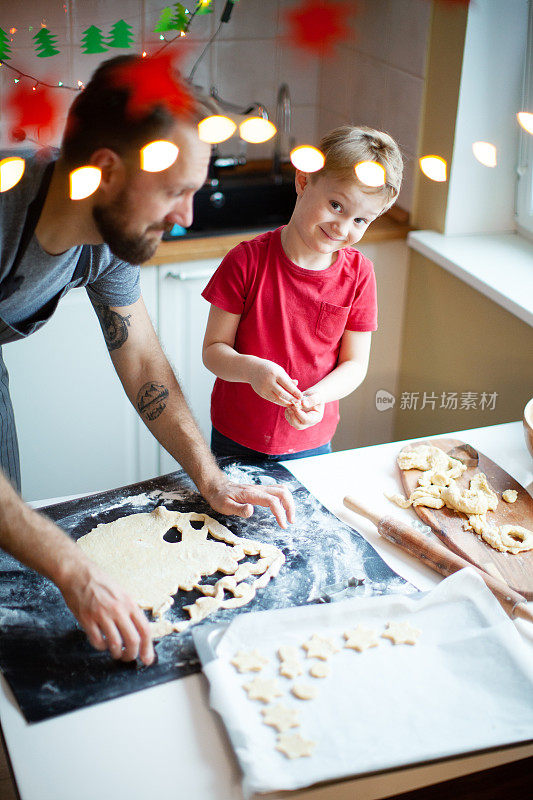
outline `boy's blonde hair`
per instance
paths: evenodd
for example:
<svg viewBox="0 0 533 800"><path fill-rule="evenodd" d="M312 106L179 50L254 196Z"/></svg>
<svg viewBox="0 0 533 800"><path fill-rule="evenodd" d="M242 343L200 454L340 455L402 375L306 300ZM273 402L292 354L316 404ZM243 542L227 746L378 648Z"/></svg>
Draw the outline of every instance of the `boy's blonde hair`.
<svg viewBox="0 0 533 800"><path fill-rule="evenodd" d="M385 211L393 205L400 191L403 168L403 161L398 145L391 136L386 133L364 126L354 126L346 125L335 128L323 137L319 146L326 159L323 169L311 175L311 180L329 173L344 179L353 178L363 191L374 194L383 193L386 198ZM385 169L386 181L383 186L372 188L360 182L355 173L354 168L361 161L375 161Z"/></svg>

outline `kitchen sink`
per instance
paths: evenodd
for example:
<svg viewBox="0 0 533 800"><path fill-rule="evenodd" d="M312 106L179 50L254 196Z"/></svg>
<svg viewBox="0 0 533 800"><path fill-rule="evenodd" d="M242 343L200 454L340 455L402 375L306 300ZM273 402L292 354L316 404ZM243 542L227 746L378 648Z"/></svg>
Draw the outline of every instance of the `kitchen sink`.
<svg viewBox="0 0 533 800"><path fill-rule="evenodd" d="M238 176L225 176L217 182L212 180L207 183L194 195L194 214L192 226L186 230L178 226L169 234L163 235L165 240L217 235L245 230L262 229L272 229L287 223L292 213L296 198L294 179L290 174L276 179L271 175L242 175Z"/></svg>

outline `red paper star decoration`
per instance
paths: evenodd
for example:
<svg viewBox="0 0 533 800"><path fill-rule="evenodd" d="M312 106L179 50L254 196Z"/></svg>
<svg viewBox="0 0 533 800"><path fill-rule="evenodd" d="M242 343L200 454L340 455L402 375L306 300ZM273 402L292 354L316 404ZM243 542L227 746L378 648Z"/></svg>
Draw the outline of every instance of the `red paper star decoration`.
<svg viewBox="0 0 533 800"><path fill-rule="evenodd" d="M135 117L143 116L156 106L166 106L170 112L178 115L189 112L193 107L194 101L185 83L176 76L173 66L173 56L166 54L157 56L147 57L133 64L128 64L117 68L115 73L114 82L116 86L128 88L131 92L126 111L130 116Z"/></svg>
<svg viewBox="0 0 533 800"><path fill-rule="evenodd" d="M21 141L25 139L28 133L28 128L34 128L38 139L43 139L52 135L58 115L58 102L50 89L44 86L38 86L34 89L26 84L19 83L12 90L7 99L7 106L11 113L12 119L11 138L16 141Z"/></svg>
<svg viewBox="0 0 533 800"><path fill-rule="evenodd" d="M321 0L304 0L301 6L291 10L286 14L289 25L291 43L295 46L317 55L331 52L336 44L348 37L350 33L348 18L356 11L355 4L351 3Z"/></svg>

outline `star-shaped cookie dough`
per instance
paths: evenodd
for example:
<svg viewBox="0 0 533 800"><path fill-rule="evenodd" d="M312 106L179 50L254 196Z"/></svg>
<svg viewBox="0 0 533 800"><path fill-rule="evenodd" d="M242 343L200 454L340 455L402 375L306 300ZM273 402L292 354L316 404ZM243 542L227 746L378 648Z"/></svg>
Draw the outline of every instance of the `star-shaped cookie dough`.
<svg viewBox="0 0 533 800"><path fill-rule="evenodd" d="M264 724L274 727L280 732L284 732L291 728L299 726L299 711L296 709L290 709L280 703L269 706L261 710Z"/></svg>
<svg viewBox="0 0 533 800"><path fill-rule="evenodd" d="M279 735L276 747L276 749L284 753L289 758L297 758L312 755L313 750L316 745L316 743L310 740L305 740L298 734L283 733Z"/></svg>
<svg viewBox="0 0 533 800"><path fill-rule="evenodd" d="M346 640L345 647L362 652L368 648L378 646L379 642L375 631L370 629L365 628L361 625L359 625L354 629L344 632L344 636Z"/></svg>
<svg viewBox="0 0 533 800"><path fill-rule="evenodd" d="M389 639L395 644L408 644L413 645L417 643L417 640L421 633L420 630L410 625L408 622L403 621L401 622L388 622L386 631L381 636Z"/></svg>
<svg viewBox="0 0 533 800"><path fill-rule="evenodd" d="M297 661L301 653L298 647L291 645L283 645L279 647L278 652L279 659L282 661Z"/></svg>
<svg viewBox="0 0 533 800"><path fill-rule="evenodd" d="M250 683L242 685L243 687L248 693L249 700L260 700L266 703L269 703L276 697L282 696L277 679L262 679L258 677L253 679Z"/></svg>
<svg viewBox="0 0 533 800"><path fill-rule="evenodd" d="M339 651L339 649L332 640L318 635L319 634L313 634L311 638L301 646L307 651L307 658L318 658L326 661L330 656Z"/></svg>
<svg viewBox="0 0 533 800"><path fill-rule="evenodd" d="M296 660L287 660L281 662L279 670L280 675L289 678L294 678L303 673L303 668L300 662Z"/></svg>
<svg viewBox="0 0 533 800"><path fill-rule="evenodd" d="M262 671L261 670L269 661L256 649L249 651L238 651L233 658L231 662L240 673L253 671L254 672Z"/></svg>

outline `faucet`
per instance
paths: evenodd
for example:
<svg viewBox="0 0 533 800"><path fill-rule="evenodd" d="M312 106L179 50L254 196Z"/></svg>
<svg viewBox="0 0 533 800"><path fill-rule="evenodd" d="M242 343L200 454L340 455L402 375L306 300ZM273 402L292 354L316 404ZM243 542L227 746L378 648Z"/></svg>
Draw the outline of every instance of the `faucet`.
<svg viewBox="0 0 533 800"><path fill-rule="evenodd" d="M277 129L274 146L273 157L273 169L274 181L277 185L282 182L282 176L281 172L282 160L287 158L290 138L291 118L291 103L289 89L287 83L282 83L279 88L277 96L275 122Z"/></svg>

